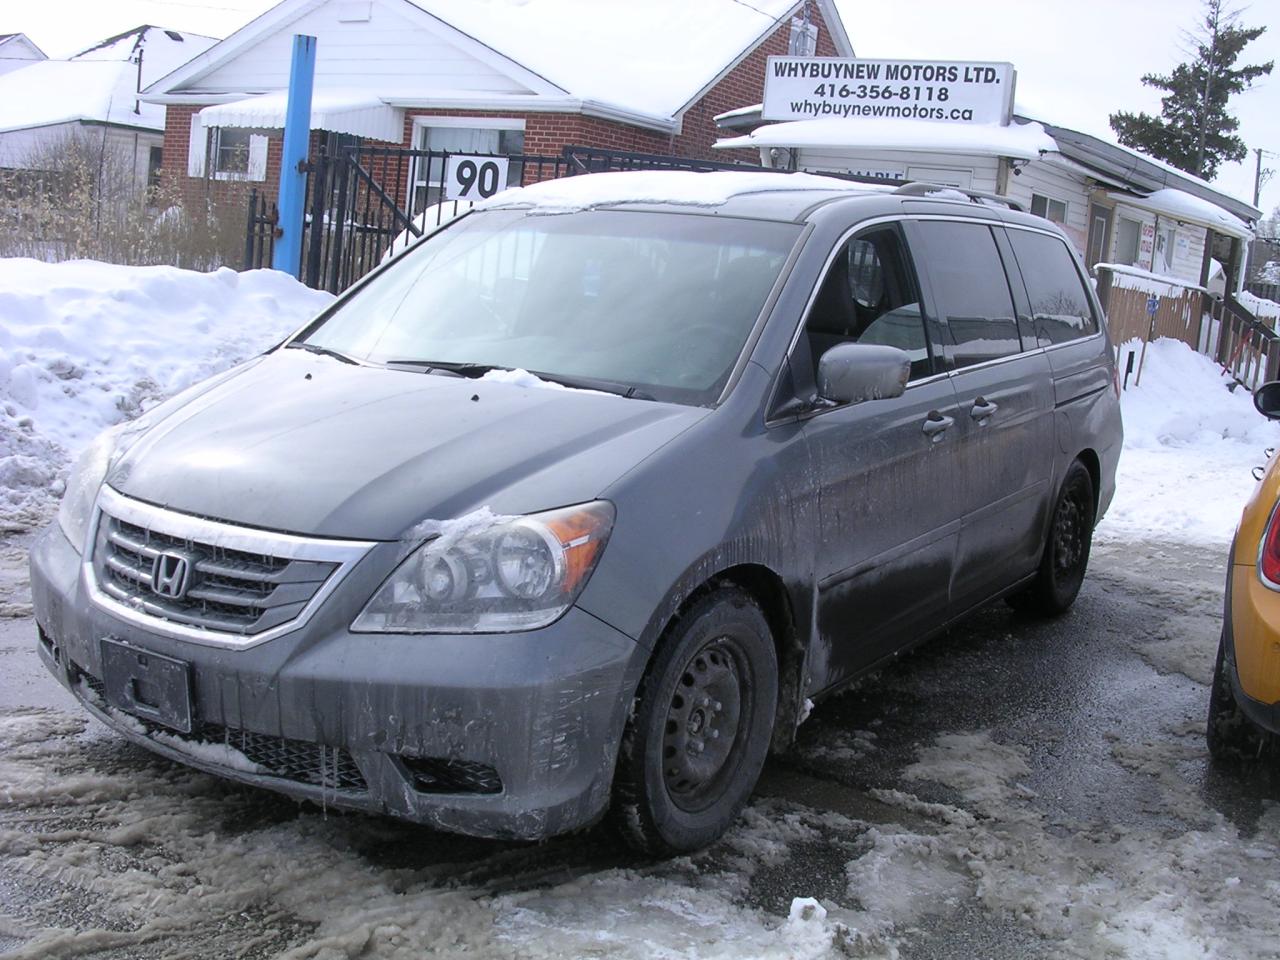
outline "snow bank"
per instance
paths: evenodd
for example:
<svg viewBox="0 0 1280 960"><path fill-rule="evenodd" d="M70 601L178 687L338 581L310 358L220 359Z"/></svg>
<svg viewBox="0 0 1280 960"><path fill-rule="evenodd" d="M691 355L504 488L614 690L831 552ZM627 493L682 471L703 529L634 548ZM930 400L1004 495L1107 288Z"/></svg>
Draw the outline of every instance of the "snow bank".
<svg viewBox="0 0 1280 960"><path fill-rule="evenodd" d="M1265 461L1265 448L1280 447L1280 426L1263 418L1253 407L1251 395L1241 387L1229 392L1229 381L1212 360L1169 338L1149 343L1139 386L1132 378L1122 398L1125 438L1118 474L1116 499L1098 531L1099 539L1161 538L1211 544L1227 544L1255 483L1251 470ZM1135 339L1121 346L1119 356L1122 371L1127 351L1141 352L1141 342Z"/></svg>
<svg viewBox="0 0 1280 960"><path fill-rule="evenodd" d="M0 526L23 526L40 520L60 491L60 474L83 445L103 429L133 417L165 397L258 353L307 321L332 300L331 295L310 290L285 274L267 270L238 273L228 269L206 274L166 267L129 267L86 261L51 264L25 259L0 260Z"/></svg>

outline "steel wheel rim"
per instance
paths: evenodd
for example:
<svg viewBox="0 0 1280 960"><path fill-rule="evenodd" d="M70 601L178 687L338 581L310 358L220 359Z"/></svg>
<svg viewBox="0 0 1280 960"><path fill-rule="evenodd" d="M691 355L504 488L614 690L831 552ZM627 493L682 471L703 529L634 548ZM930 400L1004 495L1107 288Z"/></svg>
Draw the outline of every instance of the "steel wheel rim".
<svg viewBox="0 0 1280 960"><path fill-rule="evenodd" d="M745 658L738 643L730 636L720 636L705 643L686 662L675 685L664 720L662 746L663 780L672 803L687 812L698 812L714 804L723 793L724 786L734 772L744 739L741 723L750 712L749 696L744 689L743 681Z"/></svg>
<svg viewBox="0 0 1280 960"><path fill-rule="evenodd" d="M1074 490L1059 503L1055 518L1054 529L1054 569L1059 578L1071 576L1077 573L1083 562L1085 547L1084 516L1085 512L1080 501L1079 492Z"/></svg>

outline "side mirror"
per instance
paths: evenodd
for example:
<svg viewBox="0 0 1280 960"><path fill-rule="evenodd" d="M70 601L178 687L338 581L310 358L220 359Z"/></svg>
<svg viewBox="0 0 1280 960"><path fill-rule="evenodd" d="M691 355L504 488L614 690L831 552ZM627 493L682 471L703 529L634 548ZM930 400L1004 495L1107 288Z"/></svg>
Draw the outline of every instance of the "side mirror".
<svg viewBox="0 0 1280 960"><path fill-rule="evenodd" d="M911 358L906 352L894 347L872 344L844 343L832 347L823 354L818 364L818 391L821 398L835 403L846 404L902 396L910 374Z"/></svg>
<svg viewBox="0 0 1280 960"><path fill-rule="evenodd" d="M1254 393L1254 406L1261 414L1270 419L1280 419L1280 381L1273 381L1262 384Z"/></svg>

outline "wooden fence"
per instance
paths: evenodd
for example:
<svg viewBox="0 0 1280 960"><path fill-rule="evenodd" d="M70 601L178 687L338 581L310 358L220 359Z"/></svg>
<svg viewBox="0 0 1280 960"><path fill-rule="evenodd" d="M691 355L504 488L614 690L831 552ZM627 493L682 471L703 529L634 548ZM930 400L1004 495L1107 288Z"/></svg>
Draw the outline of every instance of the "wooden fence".
<svg viewBox="0 0 1280 960"><path fill-rule="evenodd" d="M1214 298L1202 287L1160 279L1142 271L1100 264L1096 267L1099 297L1104 307L1113 342L1120 344L1135 338L1145 341L1166 337L1182 341L1195 350L1215 359L1235 382L1253 389L1262 383L1280 378L1280 337L1269 322L1260 319L1229 295L1223 299Z"/></svg>

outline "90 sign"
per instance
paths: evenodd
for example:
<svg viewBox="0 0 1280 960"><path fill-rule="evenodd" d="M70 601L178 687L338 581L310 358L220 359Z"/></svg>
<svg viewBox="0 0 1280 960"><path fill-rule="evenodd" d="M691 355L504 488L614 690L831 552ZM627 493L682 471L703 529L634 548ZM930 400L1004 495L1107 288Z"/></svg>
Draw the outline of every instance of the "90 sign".
<svg viewBox="0 0 1280 960"><path fill-rule="evenodd" d="M508 158L461 155L452 155L447 158L445 173L445 199L476 201L488 198L507 187Z"/></svg>

